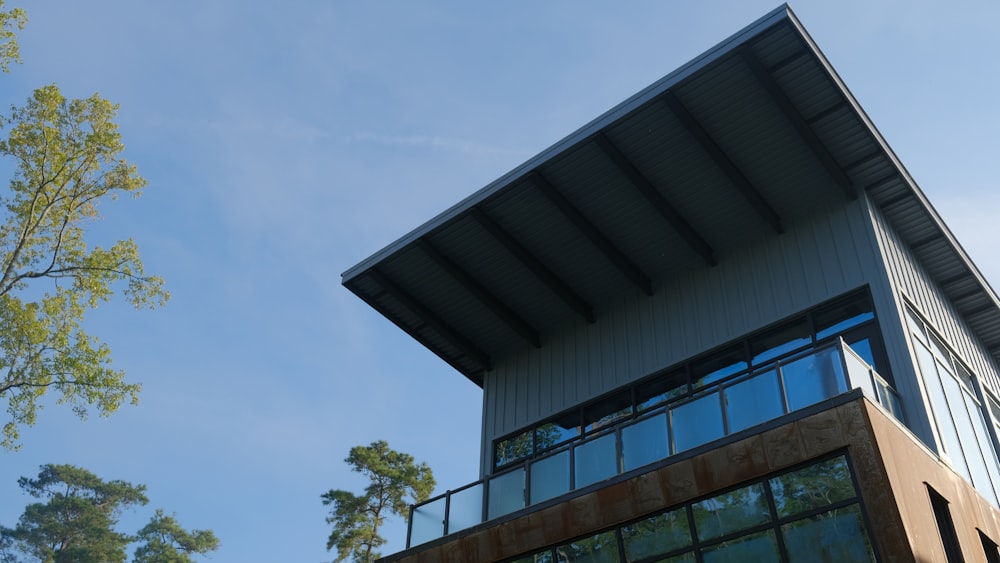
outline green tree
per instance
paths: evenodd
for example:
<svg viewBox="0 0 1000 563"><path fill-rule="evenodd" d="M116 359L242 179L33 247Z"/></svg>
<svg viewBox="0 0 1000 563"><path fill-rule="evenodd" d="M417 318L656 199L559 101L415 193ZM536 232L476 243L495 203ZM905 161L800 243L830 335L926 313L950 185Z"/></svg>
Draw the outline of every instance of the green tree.
<svg viewBox="0 0 1000 563"><path fill-rule="evenodd" d="M2 10L4 4L3 0L0 0L0 71L9 72L9 64L20 62L20 54L15 31L23 28L27 20L24 10L16 7L6 11Z"/></svg>
<svg viewBox="0 0 1000 563"><path fill-rule="evenodd" d="M351 449L345 461L353 471L359 472L369 480L369 484L359 496L348 491L332 489L321 496L323 504L332 507L326 523L333 524L333 531L328 539L327 550L337 549L337 563L350 557L356 563L368 563L381 556L376 549L386 542L377 532L389 513L408 518L408 503L405 497L409 495L413 503L428 499L436 484L431 469L424 463L416 464L413 456L392 450L385 441L377 441L368 446L357 446Z"/></svg>
<svg viewBox="0 0 1000 563"><path fill-rule="evenodd" d="M136 485L120 480L104 481L88 471L71 465L43 465L37 479L21 478L18 482L21 488L30 495L46 501L28 505L14 529L0 527L0 546L5 546L5 557L12 560L11 549L27 555L34 560L55 563L69 562L120 563L126 560L126 547L133 538L114 529L121 511L126 508L147 503L144 485Z"/></svg>
<svg viewBox="0 0 1000 563"><path fill-rule="evenodd" d="M190 563L194 561L191 557L192 554L204 554L218 549L219 542L212 530L196 530L188 531L181 527L174 516L165 516L162 510L158 509L147 525L138 532L137 537L142 544L136 550L133 563Z"/></svg>
<svg viewBox="0 0 1000 563"><path fill-rule="evenodd" d="M118 107L96 94L86 99L66 99L54 84L36 90L23 107L13 107L8 118L0 122L8 129L6 139L0 139L0 155L12 160L14 172L7 193L0 193L0 328L0 398L6 399L9 419L4 425L0 446L17 449L20 426L34 424L41 398L49 390L57 390L60 403L68 403L83 418L91 405L102 415L110 415L125 401L137 402L139 384L125 382L123 371L112 369L109 346L82 330L85 312L110 299L121 284L124 298L137 308L154 307L169 299L161 278L146 275L135 243L129 238L106 247L87 245L84 228L99 217L99 204L126 194L136 198L147 183L121 155L124 148L115 120ZM24 13L16 9L0 13L0 68L19 57L13 27L23 25Z"/></svg>

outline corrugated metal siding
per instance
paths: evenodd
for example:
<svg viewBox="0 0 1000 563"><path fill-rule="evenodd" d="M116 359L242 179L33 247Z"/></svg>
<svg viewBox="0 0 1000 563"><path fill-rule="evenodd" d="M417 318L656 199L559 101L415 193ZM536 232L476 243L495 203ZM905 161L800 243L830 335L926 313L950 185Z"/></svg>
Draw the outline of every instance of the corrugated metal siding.
<svg viewBox="0 0 1000 563"><path fill-rule="evenodd" d="M1000 382L997 371L986 350L937 285L932 282L929 274L906 245L897 231L885 218L881 211L873 207L873 215L891 279L896 291L911 302L952 348L995 394L1000 390Z"/></svg>
<svg viewBox="0 0 1000 563"><path fill-rule="evenodd" d="M718 267L696 269L659 290L653 297L633 296L604 313L594 325L571 321L541 348L522 347L500 360L485 377L484 442L483 467L489 467L489 449L495 438L635 380L832 297L881 278L865 218L858 202L827 211L792 227L785 235L762 237L721 261Z"/></svg>

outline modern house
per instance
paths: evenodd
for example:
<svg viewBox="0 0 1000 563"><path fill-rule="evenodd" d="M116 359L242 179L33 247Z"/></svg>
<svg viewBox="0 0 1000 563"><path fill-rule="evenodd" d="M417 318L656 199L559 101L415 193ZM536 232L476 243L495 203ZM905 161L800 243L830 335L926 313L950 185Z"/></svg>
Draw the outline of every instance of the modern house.
<svg viewBox="0 0 1000 563"><path fill-rule="evenodd" d="M483 389L481 478L413 508L407 548L386 561L984 561L999 562L1000 520L1000 301L789 8L778 8L343 274L343 285Z"/></svg>

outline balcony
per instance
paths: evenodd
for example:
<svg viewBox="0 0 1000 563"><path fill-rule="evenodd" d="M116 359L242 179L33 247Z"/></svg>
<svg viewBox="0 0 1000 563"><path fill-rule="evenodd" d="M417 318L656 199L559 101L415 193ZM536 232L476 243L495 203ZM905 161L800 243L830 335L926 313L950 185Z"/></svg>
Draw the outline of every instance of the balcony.
<svg viewBox="0 0 1000 563"><path fill-rule="evenodd" d="M894 389L849 346L839 339L835 344L802 352L753 372L705 389L682 400L664 405L575 440L542 456L527 460L483 479L411 507L407 541L407 549L521 510L543 502L641 468L724 437L743 431L859 387L899 421L904 421L900 401Z"/></svg>

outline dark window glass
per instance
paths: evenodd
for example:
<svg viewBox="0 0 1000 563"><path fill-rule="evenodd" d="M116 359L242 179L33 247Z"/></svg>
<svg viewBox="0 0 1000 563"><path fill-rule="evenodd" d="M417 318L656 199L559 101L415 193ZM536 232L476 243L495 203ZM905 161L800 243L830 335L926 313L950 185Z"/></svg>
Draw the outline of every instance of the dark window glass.
<svg viewBox="0 0 1000 563"><path fill-rule="evenodd" d="M702 551L704 563L721 563L748 562L761 563L780 562L780 557L776 539L773 529L760 532L732 539L706 548Z"/></svg>
<svg viewBox="0 0 1000 563"><path fill-rule="evenodd" d="M728 492L693 504L692 508L694 523L699 541L706 541L755 526L769 522L771 518L762 483L755 484Z"/></svg>
<svg viewBox="0 0 1000 563"><path fill-rule="evenodd" d="M494 468L499 467L511 462L526 458L533 454L533 431L528 431L507 439L501 441L496 444L494 460L495 458Z"/></svg>
<svg viewBox="0 0 1000 563"><path fill-rule="evenodd" d="M934 490L928 487L928 491L933 511L948 563L964 563L956 532L947 501Z"/></svg>
<svg viewBox="0 0 1000 563"><path fill-rule="evenodd" d="M1000 549L998 545L980 531L977 530L982 544L987 563L1000 563Z"/></svg>
<svg viewBox="0 0 1000 563"><path fill-rule="evenodd" d="M813 314L817 340L821 340L828 337L833 336L850 328L871 320L874 318L873 308L866 292L841 300L816 310Z"/></svg>
<svg viewBox="0 0 1000 563"><path fill-rule="evenodd" d="M729 432L733 433L755 425L778 417L784 414L784 405L776 371L772 369L754 376L750 378L726 387L724 393Z"/></svg>
<svg viewBox="0 0 1000 563"><path fill-rule="evenodd" d="M634 561L665 554L690 546L692 541L686 510L682 508L644 519L622 528L622 535L627 561Z"/></svg>
<svg viewBox="0 0 1000 563"><path fill-rule="evenodd" d="M838 457L783 474L770 480L770 486L779 518L793 516L802 512L813 510L857 495L844 457Z"/></svg>
<svg viewBox="0 0 1000 563"><path fill-rule="evenodd" d="M855 504L822 513L782 526L782 532L790 563L811 563L819 561L844 562L857 562L876 561L859 506Z"/></svg>
<svg viewBox="0 0 1000 563"><path fill-rule="evenodd" d="M620 562L617 539L614 531L609 531L563 545L556 548L557 557L562 561L577 563L616 563Z"/></svg>
<svg viewBox="0 0 1000 563"><path fill-rule="evenodd" d="M744 346L741 344L722 350L691 364L692 386L696 388L717 382L730 376L745 371L748 367Z"/></svg>
<svg viewBox="0 0 1000 563"><path fill-rule="evenodd" d="M636 398L637 411L641 412L655 407L669 400L685 395L688 391L686 371L682 369L669 372L637 387Z"/></svg>
<svg viewBox="0 0 1000 563"><path fill-rule="evenodd" d="M811 344L812 340L812 332L807 318L802 317L768 331L751 339L750 344L751 365L758 365L787 353Z"/></svg>
<svg viewBox="0 0 1000 563"><path fill-rule="evenodd" d="M586 432L594 432L613 425L617 421L629 417L632 413L632 402L631 393L627 391L604 399L584 409L584 427Z"/></svg>

